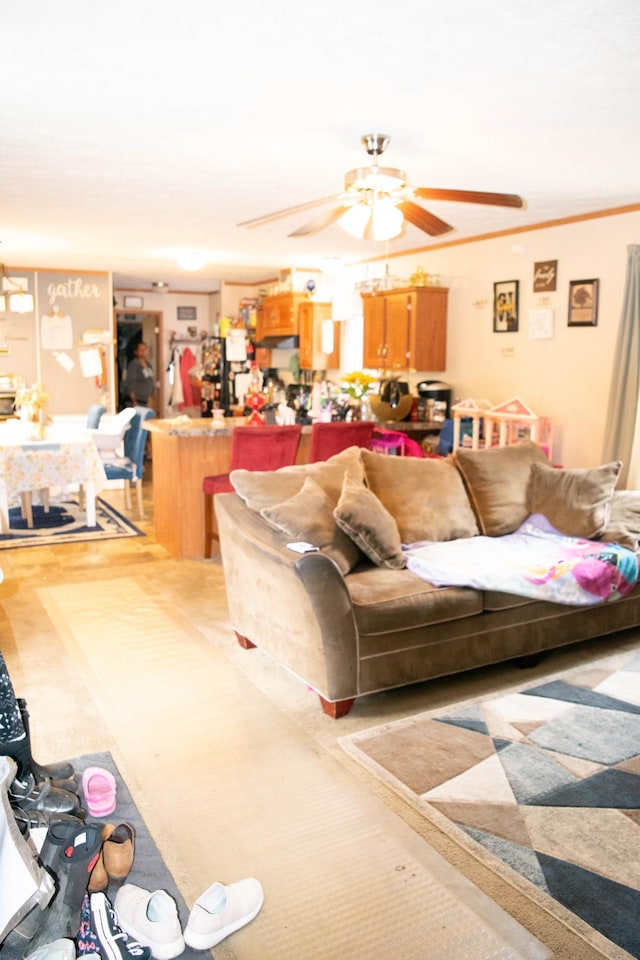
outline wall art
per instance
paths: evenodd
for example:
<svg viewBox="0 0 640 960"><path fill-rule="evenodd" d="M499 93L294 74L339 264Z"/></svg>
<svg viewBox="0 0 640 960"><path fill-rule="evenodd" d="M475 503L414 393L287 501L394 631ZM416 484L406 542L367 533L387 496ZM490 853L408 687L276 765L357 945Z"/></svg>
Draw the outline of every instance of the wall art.
<svg viewBox="0 0 640 960"><path fill-rule="evenodd" d="M493 328L494 332L518 332L518 304L519 280L494 282L494 319Z"/></svg>
<svg viewBox="0 0 640 960"><path fill-rule="evenodd" d="M548 292L556 290L557 278L557 270L558 260L548 260L534 263L533 292Z"/></svg>
<svg viewBox="0 0 640 960"><path fill-rule="evenodd" d="M568 326L597 326L599 280L595 279L570 281L569 290Z"/></svg>

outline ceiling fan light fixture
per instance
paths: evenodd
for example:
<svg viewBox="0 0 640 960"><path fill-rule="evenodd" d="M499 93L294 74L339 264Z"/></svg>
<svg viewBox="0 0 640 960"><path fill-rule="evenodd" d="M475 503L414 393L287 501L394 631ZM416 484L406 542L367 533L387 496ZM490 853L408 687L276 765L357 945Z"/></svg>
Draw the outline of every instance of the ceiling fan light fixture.
<svg viewBox="0 0 640 960"><path fill-rule="evenodd" d="M391 199L387 197L383 197L374 204L372 208L371 221L371 232L372 236L375 241L381 241L391 239L397 237L402 231L404 220L402 211L395 205Z"/></svg>
<svg viewBox="0 0 640 960"><path fill-rule="evenodd" d="M349 208L340 218L337 222L339 226L356 239L363 239L365 235L365 231L369 223L371 215L370 209L367 203L360 202Z"/></svg>
<svg viewBox="0 0 640 960"><path fill-rule="evenodd" d="M407 185L406 173L399 169L383 167L366 167L354 169L348 172L345 177L345 187L347 191L358 191L369 190L379 193L389 193L404 189Z"/></svg>

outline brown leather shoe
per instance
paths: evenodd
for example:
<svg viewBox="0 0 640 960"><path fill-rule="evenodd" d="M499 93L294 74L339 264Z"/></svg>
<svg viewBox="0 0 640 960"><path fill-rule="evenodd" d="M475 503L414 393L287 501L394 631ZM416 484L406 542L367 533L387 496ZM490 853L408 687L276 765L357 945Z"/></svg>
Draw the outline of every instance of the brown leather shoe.
<svg viewBox="0 0 640 960"><path fill-rule="evenodd" d="M102 846L98 858L90 876L87 889L89 893L107 890L109 879L104 862L104 842L108 839L116 828L116 824L108 823L104 825L102 832Z"/></svg>
<svg viewBox="0 0 640 960"><path fill-rule="evenodd" d="M127 877L133 865L135 841L133 827L127 823L119 823L103 843L102 852L105 870L110 880L122 881Z"/></svg>

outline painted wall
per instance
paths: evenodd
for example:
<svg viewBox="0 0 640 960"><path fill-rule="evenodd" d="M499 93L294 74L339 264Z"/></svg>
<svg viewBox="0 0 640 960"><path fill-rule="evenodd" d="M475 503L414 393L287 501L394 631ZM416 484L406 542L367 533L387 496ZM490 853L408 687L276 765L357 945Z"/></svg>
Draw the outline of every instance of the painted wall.
<svg viewBox="0 0 640 960"><path fill-rule="evenodd" d="M421 265L428 274L439 274L441 285L449 287L447 367L444 372L421 371L408 377L413 384L426 377L449 382L457 399L486 398L497 404L519 395L538 415L552 417L554 434L553 461L570 467L598 465L601 461L605 421L612 375L612 364L622 309L628 245L640 242L640 213L633 212L439 249L347 268L336 281L333 315L346 319L348 328L361 323L361 303L356 283L384 276L387 261L392 278L406 279ZM600 280L597 327L568 327L569 280L594 279ZM493 282L519 279L519 331L511 333L493 333ZM558 260L557 290L543 295L532 292L535 261ZM552 339L530 339L529 330L530 312L543 305L554 310L554 330ZM351 352L345 367L357 368L362 359Z"/></svg>
<svg viewBox="0 0 640 960"><path fill-rule="evenodd" d="M9 311L0 315L0 342L2 349L0 373L20 374L28 386L39 381L50 396L48 414L85 414L90 404L107 401L113 390L113 352L111 348L112 310L111 276L105 272L69 271L28 271L6 267L7 275L26 278L28 292L34 295L34 311L18 315ZM103 342L99 349L81 347L87 336L95 337L99 335Z"/></svg>

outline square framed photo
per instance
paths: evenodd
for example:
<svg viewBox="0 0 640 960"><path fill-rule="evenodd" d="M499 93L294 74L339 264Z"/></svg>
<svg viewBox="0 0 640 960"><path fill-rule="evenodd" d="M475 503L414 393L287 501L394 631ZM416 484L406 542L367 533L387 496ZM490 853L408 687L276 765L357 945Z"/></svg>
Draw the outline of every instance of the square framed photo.
<svg viewBox="0 0 640 960"><path fill-rule="evenodd" d="M599 283L598 279L570 281L569 286L568 326L596 326L598 319L598 301Z"/></svg>
<svg viewBox="0 0 640 960"><path fill-rule="evenodd" d="M493 332L518 332L518 314L519 280L494 282L494 311Z"/></svg>

